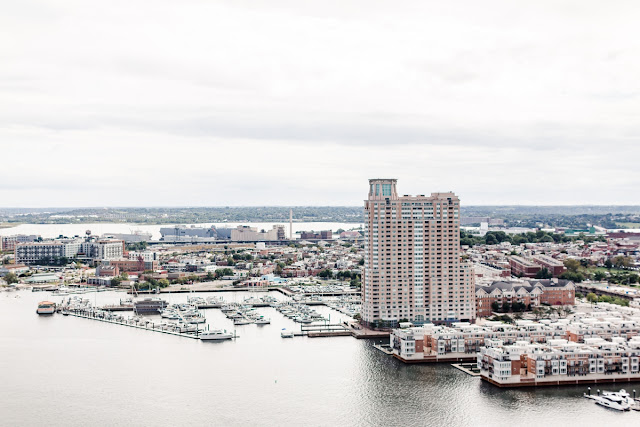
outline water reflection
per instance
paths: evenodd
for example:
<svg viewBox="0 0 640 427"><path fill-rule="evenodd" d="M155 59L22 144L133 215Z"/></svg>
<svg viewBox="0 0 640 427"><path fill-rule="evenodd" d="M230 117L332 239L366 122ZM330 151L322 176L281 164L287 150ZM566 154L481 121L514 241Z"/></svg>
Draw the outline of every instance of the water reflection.
<svg viewBox="0 0 640 427"><path fill-rule="evenodd" d="M446 364L430 365L406 365L373 348L372 341L356 340L349 337L280 339L280 329L300 327L272 308L259 308L260 312L271 319L272 324L236 326L239 340L216 343L199 341L77 318L57 315L45 318L35 315L36 302L51 297L44 293L20 292L20 299L9 293L0 293L0 371L2 375L0 398L4 425L31 425L45 422L52 425L242 425L455 426L523 425L527 426L634 424L639 418L637 413L620 414L598 407L581 396L587 386L508 390L493 387ZM212 327L233 329L232 323L218 310L210 309L205 314ZM124 294L111 292L83 296L100 304L117 302ZM225 299L241 301L249 294L237 292L225 294ZM186 302L186 294L167 295L171 302ZM340 315L323 306L317 310L325 314L331 313L333 324ZM627 390L640 389L640 384L623 384Z"/></svg>

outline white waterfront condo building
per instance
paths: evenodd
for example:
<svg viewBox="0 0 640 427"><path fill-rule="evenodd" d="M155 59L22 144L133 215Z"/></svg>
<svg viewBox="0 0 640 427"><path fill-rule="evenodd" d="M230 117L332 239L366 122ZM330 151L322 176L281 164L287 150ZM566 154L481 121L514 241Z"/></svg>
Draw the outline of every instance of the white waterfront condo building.
<svg viewBox="0 0 640 427"><path fill-rule="evenodd" d="M365 324L395 327L403 319L416 323L444 323L454 321L472 321L475 317L474 283L470 265L460 260L460 200L452 193L432 193L430 197L424 195L399 197L396 188L397 179L370 179L368 198L365 202L365 256L363 288L363 320Z"/></svg>

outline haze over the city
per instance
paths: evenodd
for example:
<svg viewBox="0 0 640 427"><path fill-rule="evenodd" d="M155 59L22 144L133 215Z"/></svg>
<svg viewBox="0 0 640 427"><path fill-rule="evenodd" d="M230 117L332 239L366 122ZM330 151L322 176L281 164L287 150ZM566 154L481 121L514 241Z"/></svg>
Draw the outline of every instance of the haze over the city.
<svg viewBox="0 0 640 427"><path fill-rule="evenodd" d="M332 1L225 1L139 2L33 1L5 3L0 19L0 178L0 206L93 206L358 205L366 197L368 178L398 178L398 191L408 194L453 190L464 204L637 204L640 107L638 23L639 2L545 1L532 3L497 1L434 2Z"/></svg>

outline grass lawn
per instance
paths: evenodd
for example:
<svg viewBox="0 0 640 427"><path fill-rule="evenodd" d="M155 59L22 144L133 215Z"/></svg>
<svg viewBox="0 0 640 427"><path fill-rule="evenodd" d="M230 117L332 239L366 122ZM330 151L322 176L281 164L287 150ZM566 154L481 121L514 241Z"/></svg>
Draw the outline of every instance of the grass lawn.
<svg viewBox="0 0 640 427"><path fill-rule="evenodd" d="M627 270L615 268L608 269L604 267L589 267L588 272L593 273L597 271L605 272L618 273L630 272L631 271Z"/></svg>
<svg viewBox="0 0 640 427"><path fill-rule="evenodd" d="M616 222L616 224L619 228L636 229L640 228L640 223L626 222Z"/></svg>

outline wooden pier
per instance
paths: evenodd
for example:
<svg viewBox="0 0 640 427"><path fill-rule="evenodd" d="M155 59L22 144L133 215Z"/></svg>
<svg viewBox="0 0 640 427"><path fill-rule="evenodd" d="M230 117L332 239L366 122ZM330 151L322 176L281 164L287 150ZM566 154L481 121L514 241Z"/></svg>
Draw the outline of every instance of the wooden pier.
<svg viewBox="0 0 640 427"><path fill-rule="evenodd" d="M306 336L310 338L326 337L347 336L351 336L351 332L347 328L340 324L302 324L299 332L293 332L293 336Z"/></svg>

